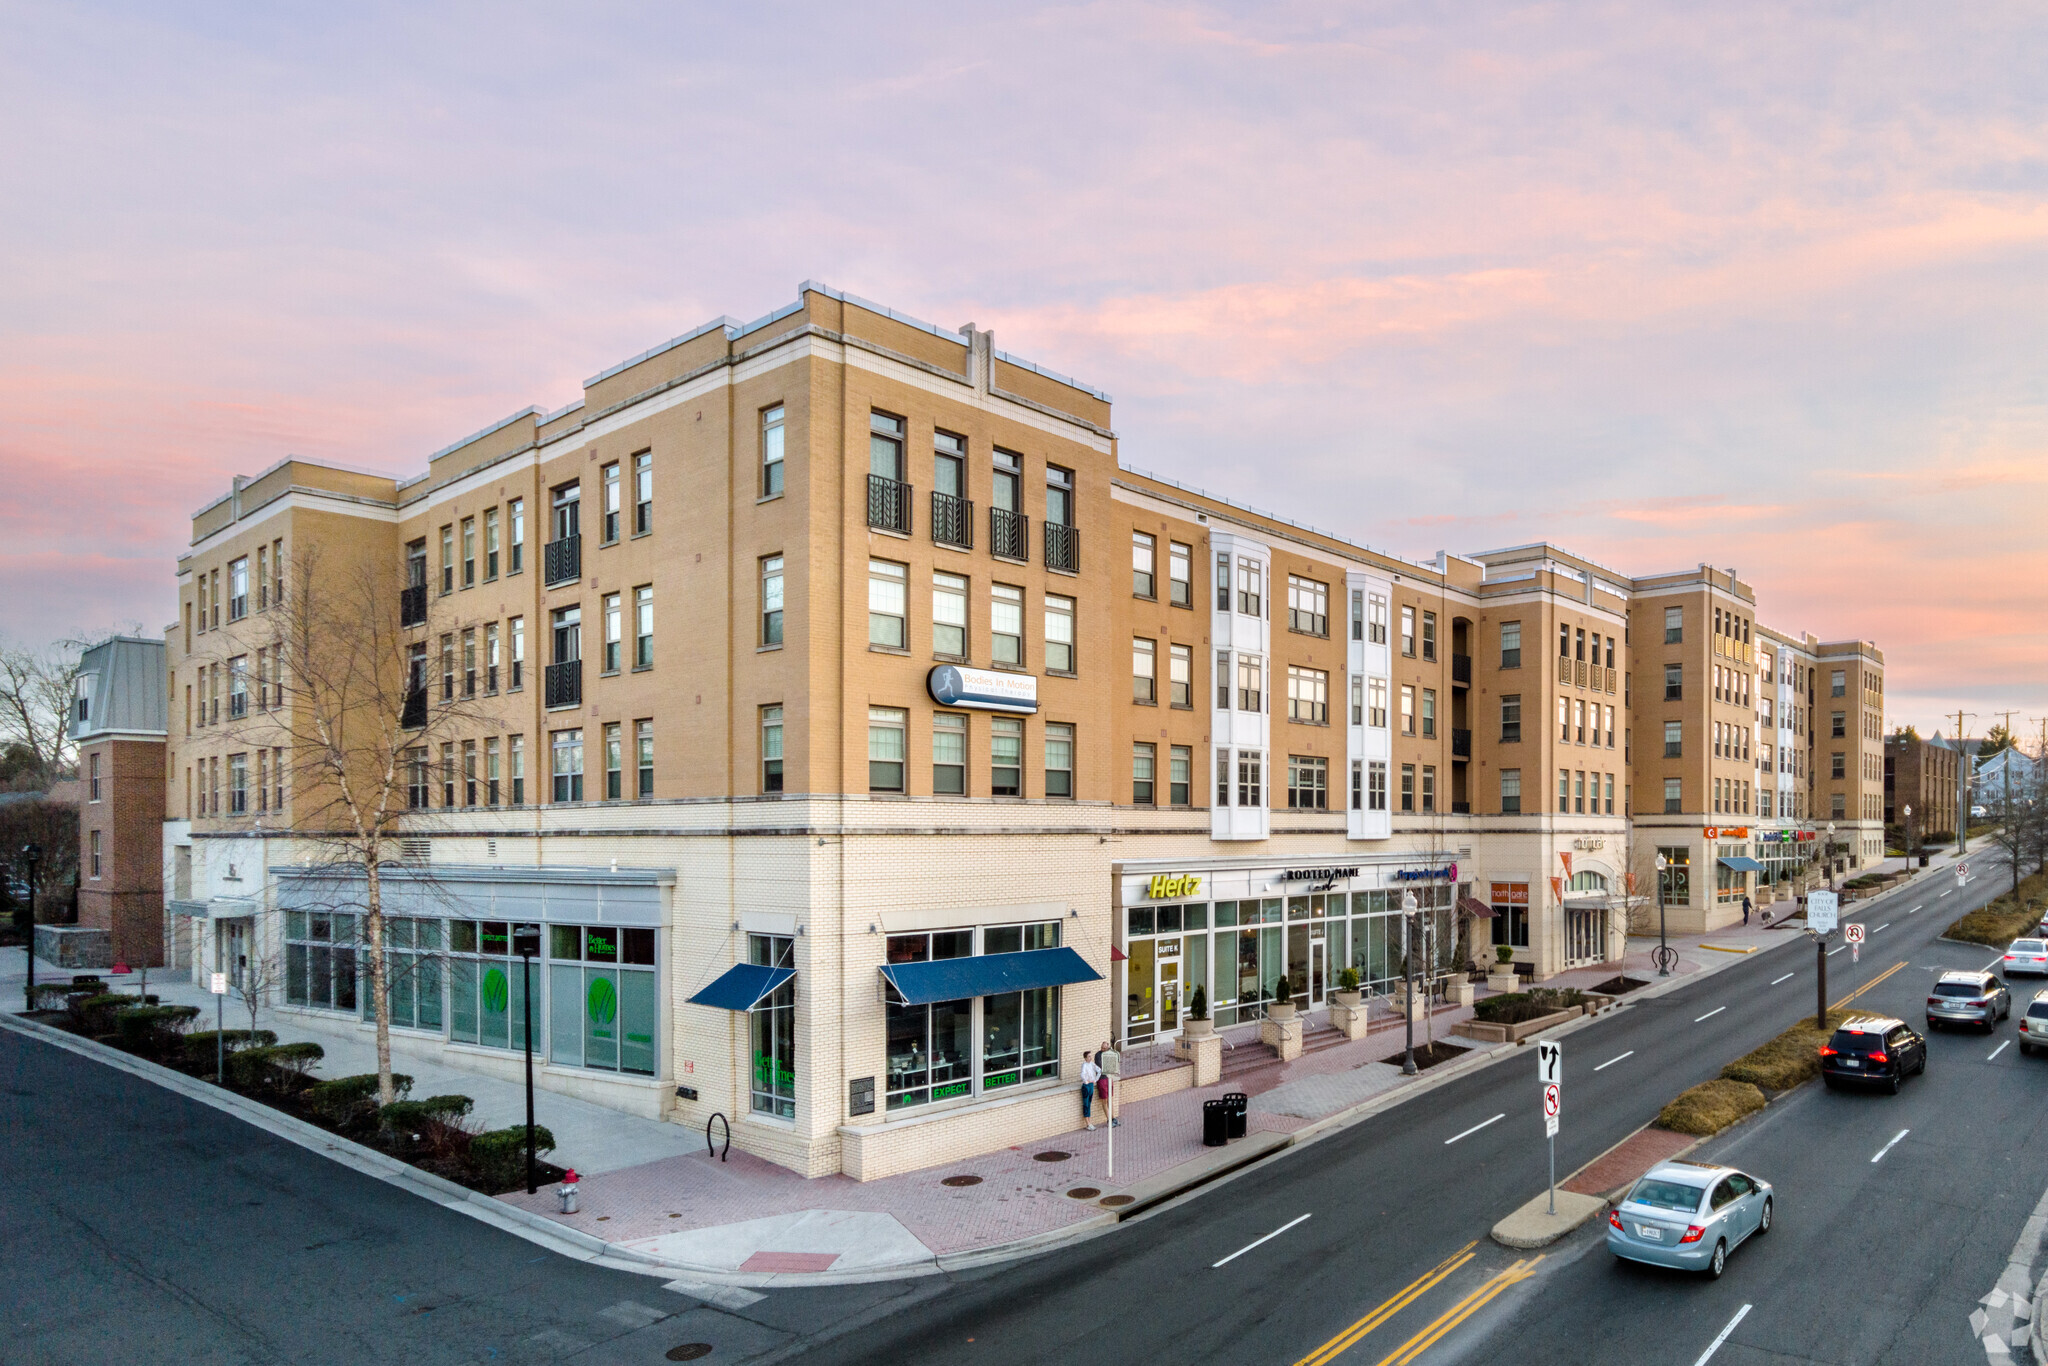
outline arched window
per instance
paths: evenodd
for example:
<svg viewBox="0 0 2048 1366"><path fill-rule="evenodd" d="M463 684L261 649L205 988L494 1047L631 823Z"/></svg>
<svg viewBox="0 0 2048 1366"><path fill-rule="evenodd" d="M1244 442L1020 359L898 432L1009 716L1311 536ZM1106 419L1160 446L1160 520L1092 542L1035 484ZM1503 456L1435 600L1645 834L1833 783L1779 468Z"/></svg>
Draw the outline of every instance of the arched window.
<svg viewBox="0 0 2048 1366"><path fill-rule="evenodd" d="M1567 885L1567 891L1575 893L1592 892L1605 892L1608 888L1607 878L1600 873L1589 871L1582 871L1574 874Z"/></svg>

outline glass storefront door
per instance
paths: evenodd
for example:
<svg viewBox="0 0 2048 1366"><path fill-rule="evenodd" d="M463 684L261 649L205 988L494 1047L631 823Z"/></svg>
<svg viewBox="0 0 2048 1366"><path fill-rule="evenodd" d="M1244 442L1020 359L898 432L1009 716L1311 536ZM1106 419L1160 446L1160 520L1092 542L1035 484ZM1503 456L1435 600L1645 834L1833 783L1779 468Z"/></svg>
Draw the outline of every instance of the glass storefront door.
<svg viewBox="0 0 2048 1366"><path fill-rule="evenodd" d="M1327 950L1326 940L1312 937L1310 945L1309 1002L1310 1006L1318 1006L1324 1003Z"/></svg>
<svg viewBox="0 0 2048 1366"><path fill-rule="evenodd" d="M1157 998L1155 940L1135 940L1128 945L1128 960L1125 965L1126 987L1126 1036L1132 1042L1152 1038L1157 1029L1156 1006Z"/></svg>
<svg viewBox="0 0 2048 1366"><path fill-rule="evenodd" d="M1159 963L1158 972L1159 1034L1169 1035L1178 1031L1179 1017L1180 961L1176 958L1162 958Z"/></svg>

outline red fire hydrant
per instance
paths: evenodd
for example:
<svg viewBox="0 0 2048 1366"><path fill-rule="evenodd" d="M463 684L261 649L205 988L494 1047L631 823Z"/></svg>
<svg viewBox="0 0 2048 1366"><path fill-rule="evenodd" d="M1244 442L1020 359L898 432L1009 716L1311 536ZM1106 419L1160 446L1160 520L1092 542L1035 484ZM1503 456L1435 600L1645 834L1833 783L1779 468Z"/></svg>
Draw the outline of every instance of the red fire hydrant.
<svg viewBox="0 0 2048 1366"><path fill-rule="evenodd" d="M579 1174L571 1168L564 1175L557 1191L561 1213L571 1214L579 1212L577 1184L580 1180Z"/></svg>

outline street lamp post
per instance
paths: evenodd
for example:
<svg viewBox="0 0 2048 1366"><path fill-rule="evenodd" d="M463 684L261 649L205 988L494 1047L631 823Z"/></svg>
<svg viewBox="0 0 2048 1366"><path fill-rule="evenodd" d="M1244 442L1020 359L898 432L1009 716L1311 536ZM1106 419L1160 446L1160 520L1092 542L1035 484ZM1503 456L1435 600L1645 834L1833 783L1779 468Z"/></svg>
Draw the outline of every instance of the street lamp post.
<svg viewBox="0 0 2048 1366"><path fill-rule="evenodd" d="M1412 892L1403 892L1402 904L1404 979L1405 989L1403 1007L1405 1034L1405 1047L1403 1075L1414 1076L1417 1072L1413 1047L1413 1009L1415 980L1413 959L1414 917L1418 907L1417 899Z"/></svg>
<svg viewBox="0 0 2048 1366"><path fill-rule="evenodd" d="M1658 916L1660 945L1657 956L1659 976L1668 976L1670 957L1667 940L1665 902L1665 874L1669 864L1666 856L1659 854L1656 859Z"/></svg>
<svg viewBox="0 0 2048 1366"><path fill-rule="evenodd" d="M1835 890L1834 838L1836 826L1830 821L1826 827L1827 844L1826 849L1826 870L1828 882L1828 888L1831 892Z"/></svg>
<svg viewBox="0 0 2048 1366"><path fill-rule="evenodd" d="M531 924L514 926L512 947L522 960L522 1006L524 1041L526 1120L525 1168L527 1194L537 1193L537 1181L535 1147L535 1116L531 1006L531 966L540 949L540 926Z"/></svg>
<svg viewBox="0 0 2048 1366"><path fill-rule="evenodd" d="M35 902L38 883L38 869L43 852L39 844L32 841L24 845L20 853L26 869L27 888L25 921L27 974L25 992L25 1007L32 1011L35 1005Z"/></svg>
<svg viewBox="0 0 2048 1366"><path fill-rule="evenodd" d="M1909 803L1902 807L1906 825L1906 865L1909 872L1917 865L1917 848L1913 838L1912 807Z"/></svg>

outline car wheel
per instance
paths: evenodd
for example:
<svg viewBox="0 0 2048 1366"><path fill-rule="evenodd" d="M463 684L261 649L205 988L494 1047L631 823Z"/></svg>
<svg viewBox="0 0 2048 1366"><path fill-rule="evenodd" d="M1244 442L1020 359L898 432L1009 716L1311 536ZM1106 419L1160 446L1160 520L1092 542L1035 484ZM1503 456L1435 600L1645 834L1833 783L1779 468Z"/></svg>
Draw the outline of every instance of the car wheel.
<svg viewBox="0 0 2048 1366"><path fill-rule="evenodd" d="M1719 1279L1725 1271L1727 1246L1724 1240L1716 1243L1706 1274L1708 1279Z"/></svg>
<svg viewBox="0 0 2048 1366"><path fill-rule="evenodd" d="M1761 1211L1760 1220L1757 1232L1761 1234L1767 1234L1771 1229L1773 1218L1773 1201L1767 1197Z"/></svg>
<svg viewBox="0 0 2048 1366"><path fill-rule="evenodd" d="M1837 1083L1833 1076L1823 1074L1824 1087L1831 1091L1837 1089Z"/></svg>
<svg viewBox="0 0 2048 1366"><path fill-rule="evenodd" d="M1917 1061L1915 1069L1916 1075L1924 1075L1927 1067L1927 1054L1925 1049L1923 1048Z"/></svg>
<svg viewBox="0 0 2048 1366"><path fill-rule="evenodd" d="M1898 1094L1901 1088L1901 1080L1902 1068L1895 1068L1888 1077L1888 1088L1890 1093L1894 1095Z"/></svg>

